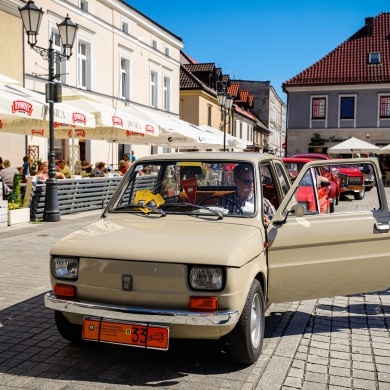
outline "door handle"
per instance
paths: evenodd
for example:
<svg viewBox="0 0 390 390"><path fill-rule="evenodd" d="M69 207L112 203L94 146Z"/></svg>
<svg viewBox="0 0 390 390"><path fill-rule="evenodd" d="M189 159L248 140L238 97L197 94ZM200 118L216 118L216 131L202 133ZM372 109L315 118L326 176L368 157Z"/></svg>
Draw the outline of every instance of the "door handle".
<svg viewBox="0 0 390 390"><path fill-rule="evenodd" d="M380 233L385 233L389 232L390 228L389 223L375 223L375 229Z"/></svg>

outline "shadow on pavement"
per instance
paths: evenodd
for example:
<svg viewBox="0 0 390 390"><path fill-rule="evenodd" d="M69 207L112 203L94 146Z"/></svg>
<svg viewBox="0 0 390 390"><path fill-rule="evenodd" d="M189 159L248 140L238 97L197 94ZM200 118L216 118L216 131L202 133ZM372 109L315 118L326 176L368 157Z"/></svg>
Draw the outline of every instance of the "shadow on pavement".
<svg viewBox="0 0 390 390"><path fill-rule="evenodd" d="M43 294L0 311L0 372L27 378L46 378L70 381L89 381L102 383L121 384L155 387L171 386L181 382L185 376L191 381L195 380L204 381L208 388L211 384L206 382L208 376L227 378L240 376L244 380L251 372L252 368L236 364L230 358L227 344L221 341L193 340L170 340L170 349L165 352L99 343L85 342L79 345L72 344L65 340L58 334L55 324L53 311L44 307ZM270 337L284 316L280 315L273 318L267 317L266 336Z"/></svg>

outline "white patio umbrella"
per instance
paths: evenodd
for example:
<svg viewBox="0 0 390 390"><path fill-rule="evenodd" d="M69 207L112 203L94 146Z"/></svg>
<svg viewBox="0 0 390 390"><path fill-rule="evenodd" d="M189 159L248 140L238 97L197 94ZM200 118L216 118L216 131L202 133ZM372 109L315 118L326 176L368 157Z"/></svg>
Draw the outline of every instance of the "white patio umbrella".
<svg viewBox="0 0 390 390"><path fill-rule="evenodd" d="M80 138L102 140L130 136L132 133L148 135L152 137L158 136L159 132L159 127L157 123L138 117L119 109L103 104L98 101L83 94L71 90L64 93L63 98L66 103L72 106L86 111L95 115L96 125L94 129L82 129L77 136ZM63 138L68 138L67 132L57 132L58 137Z"/></svg>
<svg viewBox="0 0 390 390"><path fill-rule="evenodd" d="M247 148L248 144L247 142L237 137L233 136L229 134L226 134L226 142L227 146L233 148L241 149L243 150ZM201 125L200 127L207 130L211 132L222 139L222 146L223 144L224 133L221 131L217 129L207 125Z"/></svg>
<svg viewBox="0 0 390 390"><path fill-rule="evenodd" d="M49 137L49 109L48 105L45 101L45 96L34 91L29 90L19 86L3 84L0 83L0 132L28 135L43 137ZM61 128L70 129L75 126L95 128L95 116L86 111L68 105L64 103L55 103L54 108L54 128ZM10 102L10 98L12 101L12 114L6 111L6 105ZM8 97L3 99L4 95Z"/></svg>
<svg viewBox="0 0 390 390"><path fill-rule="evenodd" d="M340 143L328 149L328 154L339 154L346 153L344 154L351 153L351 154L358 153L378 153L380 150L380 148L368 142L359 139L354 137L352 137L347 140Z"/></svg>
<svg viewBox="0 0 390 390"><path fill-rule="evenodd" d="M387 145L381 148L379 152L376 153L381 154L390 154L390 144Z"/></svg>
<svg viewBox="0 0 390 390"><path fill-rule="evenodd" d="M219 138L210 132L190 123L175 117L162 115L140 108L133 106L125 108L127 111L136 116L149 119L154 122L158 123L160 127L160 133L158 137L153 138L147 135L132 134L124 139L117 139L117 142L132 144L145 144L166 145L169 147L190 147L199 146L203 147L212 146L221 146L222 144Z"/></svg>

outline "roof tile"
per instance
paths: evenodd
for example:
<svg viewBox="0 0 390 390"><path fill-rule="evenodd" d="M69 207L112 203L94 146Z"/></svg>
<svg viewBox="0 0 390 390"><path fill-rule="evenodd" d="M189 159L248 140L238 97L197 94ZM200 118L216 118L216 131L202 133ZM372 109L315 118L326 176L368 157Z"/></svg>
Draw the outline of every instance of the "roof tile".
<svg viewBox="0 0 390 390"><path fill-rule="evenodd" d="M320 60L300 73L284 83L283 86L318 85L342 84L377 83L390 81L390 13L382 13L374 18L366 18L366 25L344 42ZM381 59L379 64L372 64L368 63L368 59L369 53L374 53L379 51ZM372 29L370 26L370 21L372 21Z"/></svg>

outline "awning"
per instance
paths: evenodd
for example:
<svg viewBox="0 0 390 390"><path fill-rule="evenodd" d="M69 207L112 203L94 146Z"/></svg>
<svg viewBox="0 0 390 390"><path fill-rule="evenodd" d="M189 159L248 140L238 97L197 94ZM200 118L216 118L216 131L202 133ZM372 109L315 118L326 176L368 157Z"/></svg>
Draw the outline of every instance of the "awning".
<svg viewBox="0 0 390 390"><path fill-rule="evenodd" d="M144 109L133 106L126 108L126 112L128 111L133 115L158 123L160 129L160 133L158 137L153 138L147 135L137 134L132 134L125 139L117 139L116 141L121 143L138 144L146 144L165 145L169 147L220 147L222 144L219 138L209 131L173 116L167 116Z"/></svg>
<svg viewBox="0 0 390 390"><path fill-rule="evenodd" d="M248 146L253 144L236 137L229 134L226 134L226 146L230 148L235 148L245 150ZM205 129L214 134L222 139L222 146L223 144L224 133L221 131L217 129L207 125L202 125L201 128Z"/></svg>
<svg viewBox="0 0 390 390"><path fill-rule="evenodd" d="M68 105L82 109L90 113L95 115L96 125L94 129L76 129L74 137L79 138L101 140L108 140L118 138L126 138L136 134L148 135L152 138L159 135L159 127L157 123L139 117L118 109L96 101L92 98L88 98L85 94L73 94L72 90L64 93L63 99ZM57 131L55 137L62 138L71 138L72 135L65 131Z"/></svg>
<svg viewBox="0 0 390 390"><path fill-rule="evenodd" d="M4 132L16 134L27 135L42 137L49 137L49 106L45 101L45 96L37 92L16 85L0 84L0 132ZM63 103L55 103L53 112L54 116L54 128L71 129L75 127L95 127L95 116L78 108L73 107Z"/></svg>
<svg viewBox="0 0 390 390"><path fill-rule="evenodd" d="M365 153L378 153L381 149L375 145L372 144L354 137L352 137L328 149L328 154L344 154Z"/></svg>

